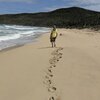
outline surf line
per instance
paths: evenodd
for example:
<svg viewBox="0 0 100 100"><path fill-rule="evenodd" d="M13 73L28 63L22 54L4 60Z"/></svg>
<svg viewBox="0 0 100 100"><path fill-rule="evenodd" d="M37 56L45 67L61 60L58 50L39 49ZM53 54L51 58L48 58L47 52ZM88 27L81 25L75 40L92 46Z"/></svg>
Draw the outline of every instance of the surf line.
<svg viewBox="0 0 100 100"><path fill-rule="evenodd" d="M54 72L53 74L53 69L57 67L56 63L57 64L59 62L63 55L64 54L60 52L64 49L61 47L60 47L58 48L51 53L52 57L53 58L49 59L49 63L50 65L45 72L46 74L44 78L45 78L43 82L46 86L47 90L50 94L49 98L47 99L50 100L61 100L60 96L58 94L58 89L53 82Z"/></svg>

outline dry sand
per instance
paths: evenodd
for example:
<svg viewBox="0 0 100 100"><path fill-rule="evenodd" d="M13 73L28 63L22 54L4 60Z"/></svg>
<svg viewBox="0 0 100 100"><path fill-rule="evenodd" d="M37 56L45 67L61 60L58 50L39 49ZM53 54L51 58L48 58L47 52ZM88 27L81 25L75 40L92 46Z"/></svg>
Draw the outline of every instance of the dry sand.
<svg viewBox="0 0 100 100"><path fill-rule="evenodd" d="M0 52L0 100L100 100L100 32L97 32L86 29L82 30L72 29L58 29L58 33L62 33L62 36L58 36L57 41L57 47L55 48L50 48L51 44L49 42L49 33L44 35L43 36L39 38L38 42L33 43L17 48Z"/></svg>

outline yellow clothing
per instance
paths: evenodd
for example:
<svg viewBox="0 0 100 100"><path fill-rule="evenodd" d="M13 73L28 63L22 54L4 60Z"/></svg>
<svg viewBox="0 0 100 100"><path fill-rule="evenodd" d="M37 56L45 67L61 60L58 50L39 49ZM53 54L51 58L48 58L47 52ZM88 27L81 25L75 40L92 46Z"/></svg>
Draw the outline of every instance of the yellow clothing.
<svg viewBox="0 0 100 100"><path fill-rule="evenodd" d="M52 30L51 34L51 38L53 38L57 37L57 33L58 35L57 30L56 28L56 30Z"/></svg>

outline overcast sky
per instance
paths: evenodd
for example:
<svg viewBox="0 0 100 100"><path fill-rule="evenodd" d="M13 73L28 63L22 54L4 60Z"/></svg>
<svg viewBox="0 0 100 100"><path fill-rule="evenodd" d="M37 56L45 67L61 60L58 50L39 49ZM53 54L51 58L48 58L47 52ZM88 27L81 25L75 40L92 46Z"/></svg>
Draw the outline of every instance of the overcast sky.
<svg viewBox="0 0 100 100"><path fill-rule="evenodd" d="M100 11L100 0L0 0L0 14L5 14L20 13L29 13L40 12L49 11L60 8L63 8L75 6L82 7L88 9L94 10L96 11Z"/></svg>

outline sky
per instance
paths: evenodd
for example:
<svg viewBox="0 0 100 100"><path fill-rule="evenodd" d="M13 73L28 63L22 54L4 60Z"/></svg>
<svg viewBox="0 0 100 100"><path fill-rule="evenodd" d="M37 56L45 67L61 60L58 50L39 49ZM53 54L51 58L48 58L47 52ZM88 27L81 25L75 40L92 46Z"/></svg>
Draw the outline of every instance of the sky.
<svg viewBox="0 0 100 100"><path fill-rule="evenodd" d="M44 12L51 11L56 9L63 8L73 7L73 6L75 7L77 7L75 6L80 7L96 11L99 11L100 13L100 0L0 0L0 14L9 14L24 13L31 13L40 12Z"/></svg>

